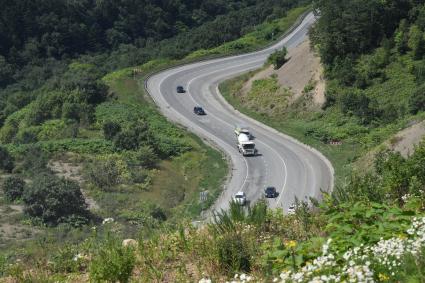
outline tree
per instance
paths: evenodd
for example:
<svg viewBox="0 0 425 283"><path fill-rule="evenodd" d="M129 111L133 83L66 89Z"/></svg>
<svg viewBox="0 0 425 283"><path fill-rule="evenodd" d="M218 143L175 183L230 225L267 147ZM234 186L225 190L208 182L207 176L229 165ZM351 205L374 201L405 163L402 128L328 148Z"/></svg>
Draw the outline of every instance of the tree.
<svg viewBox="0 0 425 283"><path fill-rule="evenodd" d="M80 120L80 112L82 112L82 107L79 106L81 105L77 103L73 103L65 102L62 106L62 118L74 120L79 122Z"/></svg>
<svg viewBox="0 0 425 283"><path fill-rule="evenodd" d="M408 45L408 40L409 34L407 21L404 19L402 20L401 20L398 28L395 33L394 39L397 51L401 54L403 54L406 52Z"/></svg>
<svg viewBox="0 0 425 283"><path fill-rule="evenodd" d="M345 91L340 97L340 107L342 112L346 114L353 114L362 119L364 123L368 123L374 118L376 118L376 113L374 112L374 108L370 106L372 103L371 99L365 95L362 91Z"/></svg>
<svg viewBox="0 0 425 283"><path fill-rule="evenodd" d="M15 176L11 176L6 178L3 182L2 186L4 193L5 199L11 202L12 202L21 198L24 191L25 182L22 178Z"/></svg>
<svg viewBox="0 0 425 283"><path fill-rule="evenodd" d="M105 139L109 140L113 140L114 137L121 131L121 127L119 123L112 121L108 121L103 124L103 131Z"/></svg>
<svg viewBox="0 0 425 283"><path fill-rule="evenodd" d="M425 110L425 83L424 83L412 94L409 100L409 109L412 114L415 114L421 111Z"/></svg>
<svg viewBox="0 0 425 283"><path fill-rule="evenodd" d="M4 170L8 172L11 172L14 167L14 161L13 157L9 154L8 150L0 145L0 170Z"/></svg>
<svg viewBox="0 0 425 283"><path fill-rule="evenodd" d="M0 56L0 87L4 87L3 86L8 84L11 81L13 73L13 69L11 65L7 63L6 59L1 55Z"/></svg>
<svg viewBox="0 0 425 283"><path fill-rule="evenodd" d="M273 65L275 70L278 69L287 61L286 57L287 53L287 51L286 47L284 47L280 50L277 50L268 57L268 63L272 64Z"/></svg>
<svg viewBox="0 0 425 283"><path fill-rule="evenodd" d="M35 179L25 190L22 198L25 205L25 213L34 218L39 219L44 223L54 226L62 222L67 222L71 219L88 220L88 215L87 206L79 186L77 182L68 180L49 174L42 174Z"/></svg>
<svg viewBox="0 0 425 283"><path fill-rule="evenodd" d="M425 52L425 46L424 34L417 25L412 25L410 28L409 33L408 46L412 51L414 59L421 59Z"/></svg>

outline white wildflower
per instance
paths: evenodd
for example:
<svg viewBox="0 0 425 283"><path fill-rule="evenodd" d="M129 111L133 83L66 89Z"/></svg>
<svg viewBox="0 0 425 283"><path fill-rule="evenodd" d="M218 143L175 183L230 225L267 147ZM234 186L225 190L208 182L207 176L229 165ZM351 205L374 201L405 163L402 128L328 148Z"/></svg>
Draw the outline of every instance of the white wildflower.
<svg viewBox="0 0 425 283"><path fill-rule="evenodd" d="M114 218L105 218L102 223L104 225L109 223L113 223L114 222Z"/></svg>

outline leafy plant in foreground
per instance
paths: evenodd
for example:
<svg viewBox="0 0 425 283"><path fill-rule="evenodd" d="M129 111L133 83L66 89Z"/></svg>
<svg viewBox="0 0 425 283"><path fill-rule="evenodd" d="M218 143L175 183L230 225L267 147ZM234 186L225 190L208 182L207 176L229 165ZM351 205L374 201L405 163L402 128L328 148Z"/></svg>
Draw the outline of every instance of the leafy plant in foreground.
<svg viewBox="0 0 425 283"><path fill-rule="evenodd" d="M123 283L128 282L132 273L136 260L135 253L131 247L125 247L117 240L110 238L96 250L89 267L90 273L90 279L95 282L100 282L104 281L111 282L117 282Z"/></svg>

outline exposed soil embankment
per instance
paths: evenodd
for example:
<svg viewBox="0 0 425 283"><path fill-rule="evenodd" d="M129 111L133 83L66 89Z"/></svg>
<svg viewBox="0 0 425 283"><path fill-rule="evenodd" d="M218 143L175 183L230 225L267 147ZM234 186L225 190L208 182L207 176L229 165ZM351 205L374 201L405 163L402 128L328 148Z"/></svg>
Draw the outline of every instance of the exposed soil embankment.
<svg viewBox="0 0 425 283"><path fill-rule="evenodd" d="M326 101L324 96L325 86L325 81L323 77L323 69L320 63L320 58L314 54L310 47L310 41L307 39L295 48L288 50L288 60L279 70L274 70L272 65L256 74L246 82L241 91L241 95L247 95L251 89L254 81L268 78L275 74L277 77L279 84L283 87L290 90L292 94L292 102L304 94L306 91L312 94L313 103L321 105Z"/></svg>

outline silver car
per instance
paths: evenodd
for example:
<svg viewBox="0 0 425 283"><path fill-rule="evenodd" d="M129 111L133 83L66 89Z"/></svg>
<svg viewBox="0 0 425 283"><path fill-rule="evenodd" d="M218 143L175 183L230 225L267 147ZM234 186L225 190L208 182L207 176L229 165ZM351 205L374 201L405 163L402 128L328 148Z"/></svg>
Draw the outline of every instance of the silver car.
<svg viewBox="0 0 425 283"><path fill-rule="evenodd" d="M233 201L238 204L241 205L245 205L246 203L246 194L244 192L240 191L238 192L237 192L233 198Z"/></svg>
<svg viewBox="0 0 425 283"><path fill-rule="evenodd" d="M291 214L295 214L296 210L296 205L297 204L293 203L289 206L288 210L288 214L293 215Z"/></svg>

